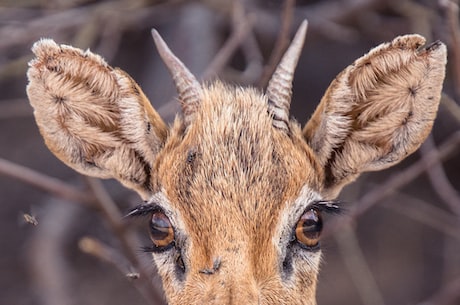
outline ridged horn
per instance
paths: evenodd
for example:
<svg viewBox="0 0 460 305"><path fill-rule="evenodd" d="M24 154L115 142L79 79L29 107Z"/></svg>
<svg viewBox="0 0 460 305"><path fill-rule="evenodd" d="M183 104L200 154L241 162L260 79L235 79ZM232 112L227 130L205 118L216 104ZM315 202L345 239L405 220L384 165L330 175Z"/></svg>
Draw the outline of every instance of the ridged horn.
<svg viewBox="0 0 460 305"><path fill-rule="evenodd" d="M201 97L201 86L195 77L177 57L172 52L160 35L155 29L152 29L152 36L160 56L170 72L175 84L181 104L185 123L187 126L191 121L193 115L199 106Z"/></svg>
<svg viewBox="0 0 460 305"><path fill-rule="evenodd" d="M273 117L273 126L287 132L289 131L289 113L292 91L292 83L295 69L297 65L304 42L308 23L305 19L300 26L293 40L281 60L270 80L268 84L266 92L268 99L268 104L269 112Z"/></svg>

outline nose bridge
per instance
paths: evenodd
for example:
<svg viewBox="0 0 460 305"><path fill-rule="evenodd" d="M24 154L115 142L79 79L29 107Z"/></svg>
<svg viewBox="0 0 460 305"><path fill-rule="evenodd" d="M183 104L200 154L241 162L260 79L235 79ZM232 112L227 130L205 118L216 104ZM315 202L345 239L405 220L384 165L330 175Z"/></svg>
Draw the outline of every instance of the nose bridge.
<svg viewBox="0 0 460 305"><path fill-rule="evenodd" d="M213 249L208 254L207 264L202 265L197 271L199 277L206 288L203 292L203 300L207 304L229 305L234 304L259 304L260 295L259 286L255 277L254 270L253 261L250 256L250 252L244 240L239 239L238 241L230 239L225 242L220 243L219 247Z"/></svg>
<svg viewBox="0 0 460 305"><path fill-rule="evenodd" d="M253 222L257 223L257 231L254 225L248 225L249 219L244 218L229 217L232 221L232 228L215 226L216 233L214 237L219 236L210 243L208 250L207 257L208 265L200 272L205 273L210 273L221 281L231 287L228 292L233 294L235 298L242 300L241 295L248 299L241 304L248 304L247 300L252 299L257 301L262 279L273 278L276 272L275 264L276 252L272 246L270 236L272 235L269 222L263 221L253 214L254 217Z"/></svg>
<svg viewBox="0 0 460 305"><path fill-rule="evenodd" d="M259 304L259 286L256 280L252 260L248 255L247 251L230 251L222 255L221 268L217 275L217 280L222 284L223 296L227 301L225 304Z"/></svg>
<svg viewBox="0 0 460 305"><path fill-rule="evenodd" d="M227 202L228 198L222 197L212 202L218 202L219 208L214 209L217 205L210 209L206 215L201 214L209 220L200 224L202 230L191 237L189 262L191 270L187 285L195 294L204 297L197 303L227 305L234 304L259 304L262 297L262 290L267 278L271 279L275 278L274 256L275 252L271 243L273 225L268 219L268 213L258 213L256 201L252 195L245 198L233 198L233 202Z"/></svg>

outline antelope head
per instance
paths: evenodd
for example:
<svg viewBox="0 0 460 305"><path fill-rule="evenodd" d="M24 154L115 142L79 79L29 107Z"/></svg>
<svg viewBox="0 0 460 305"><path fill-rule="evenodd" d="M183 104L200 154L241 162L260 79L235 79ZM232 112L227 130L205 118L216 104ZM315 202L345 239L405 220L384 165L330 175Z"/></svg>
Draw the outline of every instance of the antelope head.
<svg viewBox="0 0 460 305"><path fill-rule="evenodd" d="M172 74L182 108L174 123L168 127L153 108L139 86L122 70L110 67L100 56L46 39L38 41L33 47L36 58L29 63L27 93L34 110L36 121L48 147L60 160L80 173L101 178L114 178L138 193L145 202L131 211L128 215L149 215L150 251L161 275L167 299L170 304L314 304L320 256L321 213L337 209L334 200L342 188L364 172L385 169L397 163L417 149L431 130L438 106L445 72L446 46L438 41L424 47L425 39L418 35L400 36L375 48L349 66L334 79L308 123L302 128L289 115L293 74L303 45L306 28L304 21L271 79L265 93L253 88L236 87L216 81L206 85L200 83L172 53L156 31L153 36L161 57Z"/></svg>

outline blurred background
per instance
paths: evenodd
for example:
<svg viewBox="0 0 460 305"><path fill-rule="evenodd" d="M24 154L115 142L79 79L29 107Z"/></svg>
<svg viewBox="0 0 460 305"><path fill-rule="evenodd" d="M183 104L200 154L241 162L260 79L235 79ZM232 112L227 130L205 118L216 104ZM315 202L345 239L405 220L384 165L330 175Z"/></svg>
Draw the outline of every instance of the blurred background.
<svg viewBox="0 0 460 305"><path fill-rule="evenodd" d="M171 122L178 107L172 82L154 47L150 33L151 28L156 28L179 58L202 80L222 79L232 83L263 88L300 22L307 17L309 26L306 42L295 76L292 114L301 123L307 120L335 75L374 46L402 34L417 33L426 37L429 42L440 39L448 45L449 59L443 97L432 135L418 152L391 170L364 175L340 195L347 212L338 219L327 219L325 237L322 244L324 257L318 290L318 304L381 305L385 304L460 305L460 107L460 37L458 0L332 0L328 1L224 0L183 1L1 0L0 5L0 304L31 305L104 304L164 304L158 277L147 253L140 251L146 237L137 233L143 229L123 221L121 215L141 200L114 181L100 181L82 177L58 161L46 148L35 124L25 91L27 62L32 58L30 47L42 36L101 54L111 65L121 67L135 78L164 119Z"/></svg>

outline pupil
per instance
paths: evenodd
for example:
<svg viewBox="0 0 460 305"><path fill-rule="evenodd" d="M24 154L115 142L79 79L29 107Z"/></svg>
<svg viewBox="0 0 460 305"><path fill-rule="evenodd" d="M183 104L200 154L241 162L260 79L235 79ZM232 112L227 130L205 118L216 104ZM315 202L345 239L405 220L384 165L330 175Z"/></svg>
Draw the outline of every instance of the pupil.
<svg viewBox="0 0 460 305"><path fill-rule="evenodd" d="M322 230L322 221L318 214L315 210L310 210L309 212L304 214L303 219L302 228L303 234L307 237L311 239L315 239L319 238L320 233Z"/></svg>
<svg viewBox="0 0 460 305"><path fill-rule="evenodd" d="M308 220L304 222L303 229L303 234L312 239L318 238L320 234L320 232L322 228L322 224L313 220Z"/></svg>
<svg viewBox="0 0 460 305"><path fill-rule="evenodd" d="M159 240L163 240L167 238L170 234L170 231L171 227L169 222L165 216L160 214L161 215L155 214L152 218L150 229L151 234L153 238Z"/></svg>

